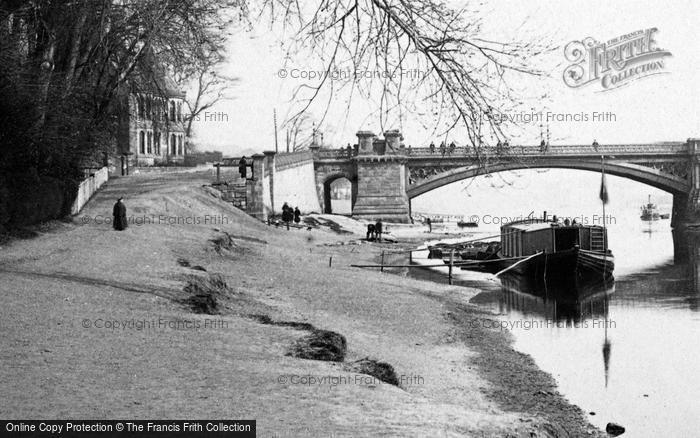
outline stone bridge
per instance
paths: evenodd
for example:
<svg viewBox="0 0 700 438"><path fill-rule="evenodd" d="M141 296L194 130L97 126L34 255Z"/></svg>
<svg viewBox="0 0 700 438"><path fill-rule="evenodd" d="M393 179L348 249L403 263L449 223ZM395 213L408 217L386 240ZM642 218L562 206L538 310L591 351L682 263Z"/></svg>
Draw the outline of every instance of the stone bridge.
<svg viewBox="0 0 700 438"><path fill-rule="evenodd" d="M673 224L695 222L700 213L700 140L692 139L682 142L667 142L647 144L585 145L550 145L544 149L540 146L526 146L484 147L479 150L470 147L440 148L407 148L401 144L401 134L396 131L384 132L384 139L378 139L372 132L357 133L358 143L354 149L324 149L312 147L317 189L324 212L330 211L329 187L331 182L343 176L352 182L352 212L355 217L406 222L410 220L412 198L447 184L484 174L509 170L544 168L563 168L600 172L602 156L604 157L606 173L631 179L663 190L673 195Z"/></svg>
<svg viewBox="0 0 700 438"><path fill-rule="evenodd" d="M444 185L483 174L508 170L547 168L577 169L600 172L603 156L607 173L634 180L673 194L673 226L697 222L700 217L700 139L689 139L683 142L667 142L647 144L587 145L550 145L543 150L540 146L515 146L471 148L406 148L401 141L401 134L397 131L387 131L381 139L366 130L357 133L358 141L354 148L328 149L312 146L310 151L288 154L277 154L269 151L252 157L253 177L247 182L249 213L262 219L279 212L283 201L302 192L301 201L307 211L331 212L330 184L340 178L347 178L352 184L352 213L354 217L399 222L409 222L411 217L411 199Z"/></svg>

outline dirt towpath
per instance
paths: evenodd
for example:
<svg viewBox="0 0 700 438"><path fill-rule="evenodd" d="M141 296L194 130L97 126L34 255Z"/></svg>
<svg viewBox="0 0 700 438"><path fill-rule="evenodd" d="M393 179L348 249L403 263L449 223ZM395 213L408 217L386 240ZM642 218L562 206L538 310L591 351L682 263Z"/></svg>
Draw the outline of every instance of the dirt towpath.
<svg viewBox="0 0 700 438"><path fill-rule="evenodd" d="M512 350L507 334L479 327L478 321L494 317L467 303L477 291L348 267L353 262L377 260L381 244L351 244L358 235L336 233L326 228L284 230L260 223L220 200L205 184L211 183L212 172L130 176L111 180L70 223L56 222L40 228L38 237L13 241L0 248L0 327L0 417L34 419L61 418L86 419L257 419L259 437L494 436L597 436L601 433L587 423L582 413L557 394L552 378L537 369L531 359ZM272 321L300 322L342 334L348 342L344 363L302 359L287 355L292 345L309 332L301 327L264 323ZM187 284L207 278L223 278L229 287L219 298L215 315L195 313L186 300L193 295ZM390 364L401 379L398 387L349 370L349 364L365 357ZM112 205L118 196L124 197L131 226L123 232L111 230Z"/></svg>

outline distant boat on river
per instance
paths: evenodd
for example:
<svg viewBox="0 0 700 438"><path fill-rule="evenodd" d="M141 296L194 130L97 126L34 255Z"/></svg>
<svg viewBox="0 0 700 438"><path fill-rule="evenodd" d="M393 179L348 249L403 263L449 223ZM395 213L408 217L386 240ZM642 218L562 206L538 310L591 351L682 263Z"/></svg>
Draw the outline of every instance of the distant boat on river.
<svg viewBox="0 0 700 438"><path fill-rule="evenodd" d="M461 228L478 227L478 222L468 221L462 221L464 220L457 222L457 226Z"/></svg>
<svg viewBox="0 0 700 438"><path fill-rule="evenodd" d="M644 221L654 221L660 219L660 214L658 213L658 209L657 205L651 202L651 195L648 195L648 200L647 204L641 206L641 214L640 218Z"/></svg>

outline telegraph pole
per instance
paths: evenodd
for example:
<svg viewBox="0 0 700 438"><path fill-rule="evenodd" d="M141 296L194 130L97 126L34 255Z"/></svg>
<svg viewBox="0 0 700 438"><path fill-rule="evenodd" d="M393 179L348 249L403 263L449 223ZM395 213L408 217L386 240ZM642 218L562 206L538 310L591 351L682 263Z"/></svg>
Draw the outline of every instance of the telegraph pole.
<svg viewBox="0 0 700 438"><path fill-rule="evenodd" d="M278 153L278 135L276 111L276 109L277 108L273 109L273 114L274 132L275 148L275 152Z"/></svg>

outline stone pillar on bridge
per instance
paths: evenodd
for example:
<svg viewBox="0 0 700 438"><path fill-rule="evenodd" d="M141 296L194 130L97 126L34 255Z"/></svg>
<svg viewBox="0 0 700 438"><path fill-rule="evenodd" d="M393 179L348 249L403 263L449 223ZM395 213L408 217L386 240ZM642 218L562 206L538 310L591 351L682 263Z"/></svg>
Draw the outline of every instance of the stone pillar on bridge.
<svg viewBox="0 0 700 438"><path fill-rule="evenodd" d="M269 206L270 214L275 215L274 185L275 175L275 159L276 151L264 151L265 158L264 163L264 174L269 180Z"/></svg>
<svg viewBox="0 0 700 438"><path fill-rule="evenodd" d="M688 139L687 142L690 158L688 166L688 181L690 184L690 189L688 193L678 193L673 195L673 210L672 225L674 228L680 226L700 223L700 139Z"/></svg>
<svg viewBox="0 0 700 438"><path fill-rule="evenodd" d="M246 192L247 206L246 210L248 214L263 221L267 220L268 214L268 209L265 205L266 192L265 181L265 168L266 156L262 154L256 154L252 156L253 163L252 168L252 175L247 175L246 188Z"/></svg>
<svg viewBox="0 0 700 438"><path fill-rule="evenodd" d="M375 137L375 134L370 131L360 131L356 134L358 138L358 155L372 155L375 153L373 143Z"/></svg>
<svg viewBox="0 0 700 438"><path fill-rule="evenodd" d="M378 154L373 145L375 136L372 132L365 131L358 132L359 155L355 158L357 169L357 197L352 211L353 217L362 219L377 220L406 223L410 221L410 208L407 194L405 156L397 155L400 136L399 131L390 131L388 138L385 134L385 146L394 145L395 150L385 147L382 154Z"/></svg>
<svg viewBox="0 0 700 438"><path fill-rule="evenodd" d="M386 144L386 154L403 154L400 150L401 140L401 135L400 131L396 130L385 131L384 136Z"/></svg>
<svg viewBox="0 0 700 438"><path fill-rule="evenodd" d="M309 151L310 150L314 159L318 159L319 158L319 154L320 146L311 144L309 147Z"/></svg>

